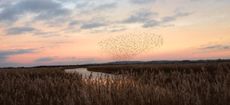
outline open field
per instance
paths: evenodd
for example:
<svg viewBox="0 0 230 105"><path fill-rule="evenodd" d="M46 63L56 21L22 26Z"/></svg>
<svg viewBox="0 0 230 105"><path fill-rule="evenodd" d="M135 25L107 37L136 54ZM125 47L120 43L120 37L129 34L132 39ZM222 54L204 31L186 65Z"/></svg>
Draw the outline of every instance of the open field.
<svg viewBox="0 0 230 105"><path fill-rule="evenodd" d="M89 65L85 66L91 71L104 72L115 74L120 74L120 75L112 78L111 77L94 79L90 78L82 78L82 76L78 74L69 74L62 71L65 69L80 67L82 66L51 67L21 68L8 68L0 71L0 105L228 105L230 102L230 62L211 62L205 63L190 63L156 64L144 64L100 65Z"/></svg>

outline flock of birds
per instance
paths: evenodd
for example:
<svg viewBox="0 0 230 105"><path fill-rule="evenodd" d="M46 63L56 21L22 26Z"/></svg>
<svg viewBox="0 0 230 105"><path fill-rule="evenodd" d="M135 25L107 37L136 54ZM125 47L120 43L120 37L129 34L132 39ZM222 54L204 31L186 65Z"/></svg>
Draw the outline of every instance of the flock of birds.
<svg viewBox="0 0 230 105"><path fill-rule="evenodd" d="M104 52L109 55L114 59L119 60L127 60L136 56L142 53L155 48L163 45L163 38L159 35L154 34L150 33L143 33L139 34L129 34L114 36L100 42L99 41L99 45L103 52Z"/></svg>

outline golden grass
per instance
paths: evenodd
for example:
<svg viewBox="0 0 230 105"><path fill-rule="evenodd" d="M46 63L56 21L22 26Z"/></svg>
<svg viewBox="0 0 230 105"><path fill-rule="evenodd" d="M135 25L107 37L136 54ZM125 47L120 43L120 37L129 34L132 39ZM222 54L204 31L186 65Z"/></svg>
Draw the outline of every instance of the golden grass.
<svg viewBox="0 0 230 105"><path fill-rule="evenodd" d="M127 71L120 71L121 76L110 78L93 79L91 78L86 79L77 74L69 74L59 70L27 71L26 70L20 71L12 71L6 70L0 71L0 105L228 105L230 102L230 63L214 63L212 64L190 64L188 65L178 64L147 66L150 68L133 68L131 67L123 69ZM131 69L128 72L126 69Z"/></svg>

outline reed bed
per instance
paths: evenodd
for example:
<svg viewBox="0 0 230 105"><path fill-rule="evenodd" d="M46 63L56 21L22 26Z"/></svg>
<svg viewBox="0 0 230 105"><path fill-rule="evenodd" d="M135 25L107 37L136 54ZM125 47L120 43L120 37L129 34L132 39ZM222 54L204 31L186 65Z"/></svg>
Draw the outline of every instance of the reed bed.
<svg viewBox="0 0 230 105"><path fill-rule="evenodd" d="M0 71L0 105L229 105L230 101L230 63L216 63L212 64L201 64L197 65L193 64L185 65L181 64L163 65L153 66L147 69L145 67L136 69L131 67L119 72L120 76L97 78L98 79L88 78L84 78L78 74L69 74L59 70L53 71L48 70L43 72L37 71L13 71L6 70Z"/></svg>

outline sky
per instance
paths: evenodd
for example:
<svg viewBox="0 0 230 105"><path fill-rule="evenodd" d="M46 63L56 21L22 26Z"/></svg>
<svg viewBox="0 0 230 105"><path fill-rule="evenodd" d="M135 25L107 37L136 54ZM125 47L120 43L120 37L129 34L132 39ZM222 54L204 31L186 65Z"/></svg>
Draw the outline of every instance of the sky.
<svg viewBox="0 0 230 105"><path fill-rule="evenodd" d="M0 0L0 67L13 66L26 66L70 64L98 63L117 60L112 57L109 53L101 49L100 43L106 40L111 45L118 44L107 40L115 39L118 40L124 40L131 37L128 41L136 39L143 35L156 35L161 37L163 41L161 46L155 47L139 53L127 58L118 60L145 60L143 61L153 60L185 60L208 59L230 59L230 0ZM130 43L125 47L129 46L134 47ZM121 42L125 44L128 42Z"/></svg>

